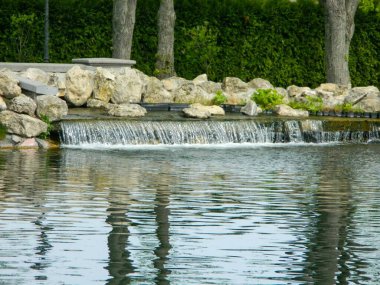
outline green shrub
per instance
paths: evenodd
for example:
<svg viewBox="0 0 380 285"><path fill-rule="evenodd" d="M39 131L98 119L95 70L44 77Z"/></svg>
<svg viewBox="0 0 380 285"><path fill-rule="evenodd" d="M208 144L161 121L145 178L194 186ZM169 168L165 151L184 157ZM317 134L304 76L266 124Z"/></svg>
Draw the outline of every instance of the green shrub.
<svg viewBox="0 0 380 285"><path fill-rule="evenodd" d="M263 110L269 110L273 108L274 106L279 105L283 103L283 96L280 94L274 89L257 89L250 98L257 103Z"/></svg>
<svg viewBox="0 0 380 285"><path fill-rule="evenodd" d="M290 101L288 105L293 108L296 109L301 109L306 110L310 112L317 112L322 110L323 108L323 102L322 98L313 96L306 96L306 100L302 102L300 101Z"/></svg>
<svg viewBox="0 0 380 285"><path fill-rule="evenodd" d="M0 140L3 140L6 136L7 131L5 126L0 123Z"/></svg>
<svg viewBox="0 0 380 285"><path fill-rule="evenodd" d="M334 111L339 112L349 112L360 113L364 112L361 108L353 106L351 103L345 103L343 104L337 105L334 107Z"/></svg>
<svg viewBox="0 0 380 285"><path fill-rule="evenodd" d="M46 139L50 137L51 132L53 129L53 125L51 121L47 115L42 114L41 116L40 114L40 119L47 124L47 131L40 134L38 137L42 139Z"/></svg>
<svg viewBox="0 0 380 285"><path fill-rule="evenodd" d="M212 100L212 104L216 105L220 105L225 103L227 101L227 97L223 94L223 92L219 90L220 91L217 91L213 99Z"/></svg>

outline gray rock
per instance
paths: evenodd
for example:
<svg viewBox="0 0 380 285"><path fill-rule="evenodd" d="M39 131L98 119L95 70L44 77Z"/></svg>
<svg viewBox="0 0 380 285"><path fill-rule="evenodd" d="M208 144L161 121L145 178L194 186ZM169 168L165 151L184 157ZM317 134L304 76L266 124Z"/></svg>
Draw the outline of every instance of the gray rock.
<svg viewBox="0 0 380 285"><path fill-rule="evenodd" d="M171 93L165 89L163 84L160 80L155 77L150 77L148 82L147 85L145 93L143 96L143 102L150 103L170 103L174 102L174 98L172 93Z"/></svg>
<svg viewBox="0 0 380 285"><path fill-rule="evenodd" d="M33 99L23 94L20 95L10 100L9 104L8 109L17 113L24 114L26 114L30 116L35 116L35 113L37 106Z"/></svg>
<svg viewBox="0 0 380 285"><path fill-rule="evenodd" d="M200 75L193 79L193 83L197 85L198 84L200 84L208 81L208 79L207 74L204 74Z"/></svg>
<svg viewBox="0 0 380 285"><path fill-rule="evenodd" d="M102 68L98 67L96 71L94 79L94 83L93 98L96 99L103 101L107 103L108 103L115 92L116 88L116 81L115 83L116 76L107 69Z"/></svg>
<svg viewBox="0 0 380 285"><path fill-rule="evenodd" d="M243 107L241 109L241 113L242 113L249 116L254 116L258 115L258 108L257 104L253 101L252 100L248 100L247 104Z"/></svg>
<svg viewBox="0 0 380 285"><path fill-rule="evenodd" d="M44 95L40 96L37 96L37 114L40 118L43 115L47 116L51 122L60 120L65 116L66 116L68 112L68 108L67 103L63 100L56 96L48 95Z"/></svg>
<svg viewBox="0 0 380 285"><path fill-rule="evenodd" d="M66 84L66 74L64 73L52 73L50 76L49 80L48 85L53 86L58 88L58 92L57 96L59 97L63 97L65 96Z"/></svg>
<svg viewBox="0 0 380 285"><path fill-rule="evenodd" d="M223 79L222 87L223 91L230 94L246 92L251 88L247 83L238 78L234 77L227 77Z"/></svg>
<svg viewBox="0 0 380 285"><path fill-rule="evenodd" d="M184 116L189 118L193 118L206 119L210 117L211 117L211 113L209 111L201 109L193 108L189 107L191 108L187 108L183 109Z"/></svg>
<svg viewBox="0 0 380 285"><path fill-rule="evenodd" d="M201 88L190 81L186 82L181 87L177 89L172 91L172 94L174 94L174 101L178 103L194 103L196 102L207 105L211 104L213 99L215 95L214 94L210 94L205 91Z"/></svg>
<svg viewBox="0 0 380 285"><path fill-rule="evenodd" d="M66 74L66 89L65 98L67 101L75 106L80 106L84 105L91 96L93 91L93 87L94 73L88 70L84 70L76 65L70 69Z"/></svg>
<svg viewBox="0 0 380 285"><path fill-rule="evenodd" d="M34 68L29 68L24 71L20 73L20 76L36 81L40 82L47 85L50 79L50 75L44 71L40 69Z"/></svg>
<svg viewBox="0 0 380 285"><path fill-rule="evenodd" d="M273 112L278 115L282 116L297 117L308 117L309 115L308 111L294 109L287 105L281 104L283 105L278 105L274 108Z"/></svg>
<svg viewBox="0 0 380 285"><path fill-rule="evenodd" d="M0 95L0 112L6 110L7 108L6 102L4 100Z"/></svg>
<svg viewBox="0 0 380 285"><path fill-rule="evenodd" d="M224 116L225 114L225 113L224 109L219 106L215 105L210 106L206 106L199 103L195 103L190 105L190 108L195 109L202 111L206 111L210 113L212 115L220 116Z"/></svg>
<svg viewBox="0 0 380 285"><path fill-rule="evenodd" d="M288 87L287 90L289 97L299 97L307 91L311 91L312 90L308 87L300 87L293 85L292 85Z"/></svg>
<svg viewBox="0 0 380 285"><path fill-rule="evenodd" d="M192 82L183 78L177 77L169 77L171 78L163 79L162 82L164 87L167 91L172 92L180 88L183 84Z"/></svg>
<svg viewBox="0 0 380 285"><path fill-rule="evenodd" d="M248 82L248 84L250 88L259 89L274 89L274 86L267 80L260 78L256 78Z"/></svg>
<svg viewBox="0 0 380 285"><path fill-rule="evenodd" d="M87 107L90 108L103 108L107 109L109 105L113 105L115 104L107 103L105 102L100 100L94 99L90 99L92 98L88 99L87 103Z"/></svg>
<svg viewBox="0 0 380 285"><path fill-rule="evenodd" d="M141 77L139 72L134 69L130 68L125 68L121 73L116 75L115 84L115 91L112 95L111 99L112 103L118 104L131 103L137 103L141 102L142 95L144 91L145 86L144 82Z"/></svg>
<svg viewBox="0 0 380 285"><path fill-rule="evenodd" d="M374 86L369 86L367 87L356 87L351 89L348 96L345 98L345 102L354 105L358 103L366 98L370 98L374 99L380 97L380 93L378 88Z"/></svg>
<svg viewBox="0 0 380 285"><path fill-rule="evenodd" d="M17 148L39 148L39 146L35 138L28 138L26 139L22 142L16 145Z"/></svg>
<svg viewBox="0 0 380 285"><path fill-rule="evenodd" d="M0 96L3 96L4 98L11 99L20 95L21 95L21 89L19 85L18 86L18 81L14 78L12 73L10 71L3 69L4 70L0 70Z"/></svg>
<svg viewBox="0 0 380 285"><path fill-rule="evenodd" d="M115 105L109 110L108 114L113 116L124 117L140 117L144 116L147 112L146 109L137 104L130 104L126 103L126 104Z"/></svg>
<svg viewBox="0 0 380 285"><path fill-rule="evenodd" d="M0 122L7 128L7 132L11 134L15 134L24 137L36 137L42 133L47 131L47 124L40 120L29 116L24 114L20 114L7 110L0 113Z"/></svg>
<svg viewBox="0 0 380 285"><path fill-rule="evenodd" d="M358 103L354 105L355 107L359 108L365 112L380 112L380 99L379 97L375 98L370 97L366 97L366 98L362 100Z"/></svg>
<svg viewBox="0 0 380 285"><path fill-rule="evenodd" d="M222 84L218 82L206 81L198 83L196 85L203 89L205 91L210 94L214 94L219 91L222 91Z"/></svg>
<svg viewBox="0 0 380 285"><path fill-rule="evenodd" d="M333 96L347 96L349 93L349 86L335 84L333 83L324 83L317 87L316 90L318 92L326 92L333 93Z"/></svg>

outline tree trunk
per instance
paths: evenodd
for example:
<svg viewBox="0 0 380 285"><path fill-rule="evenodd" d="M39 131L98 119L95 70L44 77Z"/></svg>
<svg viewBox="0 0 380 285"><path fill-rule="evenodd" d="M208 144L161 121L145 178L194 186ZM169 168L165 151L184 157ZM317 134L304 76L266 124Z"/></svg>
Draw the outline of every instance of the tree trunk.
<svg viewBox="0 0 380 285"><path fill-rule="evenodd" d="M358 6L359 0L321 0L322 5L324 5L325 15L325 52L326 68L327 82L342 85L350 85L349 65L348 64L350 43L355 30L354 17Z"/></svg>
<svg viewBox="0 0 380 285"><path fill-rule="evenodd" d="M131 53L133 33L135 21L135 17L136 5L137 0L114 0L113 3L113 52L112 57L115 58L126 59L130 59Z"/></svg>
<svg viewBox="0 0 380 285"><path fill-rule="evenodd" d="M156 65L156 70L155 72L158 78L162 79L175 75L174 60L174 33L175 21L176 17L175 13L173 0L161 0L160 6L158 14L158 47Z"/></svg>

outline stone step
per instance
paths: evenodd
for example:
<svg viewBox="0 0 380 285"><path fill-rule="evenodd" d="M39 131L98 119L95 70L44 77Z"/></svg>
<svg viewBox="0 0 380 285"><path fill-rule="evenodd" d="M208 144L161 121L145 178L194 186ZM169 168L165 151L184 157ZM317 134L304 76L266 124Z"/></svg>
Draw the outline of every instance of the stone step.
<svg viewBox="0 0 380 285"><path fill-rule="evenodd" d="M24 90L28 92L32 93L36 95L55 95L59 92L57 87L49 86L43 83L23 77L19 76L16 76L16 78L19 82L20 87Z"/></svg>

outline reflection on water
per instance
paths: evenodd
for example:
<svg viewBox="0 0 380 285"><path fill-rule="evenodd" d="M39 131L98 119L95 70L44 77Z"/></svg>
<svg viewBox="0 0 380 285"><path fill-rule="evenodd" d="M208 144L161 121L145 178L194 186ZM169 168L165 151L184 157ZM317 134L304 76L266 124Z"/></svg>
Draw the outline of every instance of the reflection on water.
<svg viewBox="0 0 380 285"><path fill-rule="evenodd" d="M380 266L377 261L380 256L380 212L379 171L380 145L348 145L344 146L295 146L213 149L178 148L156 149L114 150L0 151L0 284L245 284L380 284Z"/></svg>

